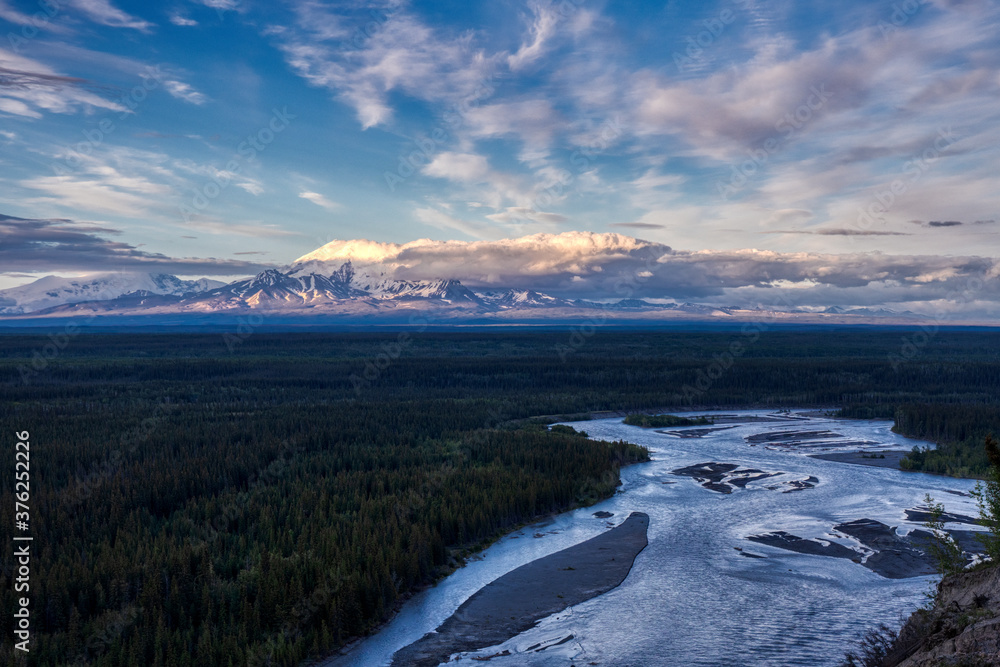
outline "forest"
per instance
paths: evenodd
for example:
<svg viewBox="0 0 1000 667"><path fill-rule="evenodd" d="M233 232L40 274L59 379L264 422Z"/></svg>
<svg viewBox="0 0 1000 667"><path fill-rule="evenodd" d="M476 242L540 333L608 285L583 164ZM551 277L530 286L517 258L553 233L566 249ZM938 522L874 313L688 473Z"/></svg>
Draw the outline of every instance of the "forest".
<svg viewBox="0 0 1000 667"><path fill-rule="evenodd" d="M9 443L1 448L6 487L13 487L15 432L31 432L32 589L32 646L27 665L292 665L330 652L379 626L406 597L456 568L467 555L521 524L614 494L620 467L648 458L646 450L627 443L592 441L567 428L548 430L545 424L584 419L593 411L649 412L720 407L824 407L852 416L895 417L900 433L951 443L974 442L985 431L1000 431L1000 356L993 332L943 331L917 356L900 365L896 358L903 332L891 330L608 332L582 337L571 331L503 332L254 333L233 345L222 333L84 334L47 356L48 335L0 335L0 412ZM957 446L911 456L915 467L955 474L974 472L977 462ZM15 607L13 550L3 552L0 622L10 628ZM5 642L0 663L24 664ZM3 516L14 516L14 498L3 494Z"/></svg>

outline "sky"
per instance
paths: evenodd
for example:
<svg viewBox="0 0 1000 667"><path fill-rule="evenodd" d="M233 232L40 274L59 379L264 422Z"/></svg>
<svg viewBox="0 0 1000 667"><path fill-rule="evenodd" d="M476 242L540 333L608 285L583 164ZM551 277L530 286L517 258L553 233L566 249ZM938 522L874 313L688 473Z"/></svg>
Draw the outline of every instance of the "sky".
<svg viewBox="0 0 1000 667"><path fill-rule="evenodd" d="M1000 298L995 287L1000 211L1000 3L983 0L622 2L509 0L437 2L170 0L160 3L113 0L0 0L0 246L0 289L50 274L70 275L116 268L225 279L288 263L330 241L356 239L401 244L423 239L459 241L447 247L452 266L472 266L486 247L498 265L481 276L531 270L540 257L573 247L592 273L629 242L600 234L636 237L673 258L656 290L699 295L673 265L697 266L697 280L719 298L780 287L817 304L930 304L974 291L964 302L988 311ZM506 268L498 257L523 236L537 239L531 257L515 252ZM409 266L407 276L446 270L442 258L426 259ZM557 261L560 284L571 284L578 266Z"/></svg>

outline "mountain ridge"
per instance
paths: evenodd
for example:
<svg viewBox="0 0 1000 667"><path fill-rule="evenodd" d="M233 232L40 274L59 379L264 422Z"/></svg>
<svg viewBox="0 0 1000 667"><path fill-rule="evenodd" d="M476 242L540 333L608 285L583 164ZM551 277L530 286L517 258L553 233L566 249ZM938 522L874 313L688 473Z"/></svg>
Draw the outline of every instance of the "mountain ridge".
<svg viewBox="0 0 1000 667"><path fill-rule="evenodd" d="M46 277L26 286L0 291L0 317L7 319L39 319L87 315L120 316L179 316L265 312L276 315L351 318L397 319L407 314L426 313L441 321L480 321L511 322L547 320L602 322L606 320L676 321L681 320L769 320L793 322L849 323L875 320L916 322L926 319L910 312L900 313L885 309L831 307L821 312L769 309L762 307L722 306L676 301L657 303L629 296L609 301L564 298L529 289L504 288L474 289L451 277L432 280L403 280L392 278L384 266L373 264L356 267L351 259L344 261L310 260L279 269L266 269L251 277L225 284L207 279L188 281L166 274L122 274L103 274L87 280Z"/></svg>

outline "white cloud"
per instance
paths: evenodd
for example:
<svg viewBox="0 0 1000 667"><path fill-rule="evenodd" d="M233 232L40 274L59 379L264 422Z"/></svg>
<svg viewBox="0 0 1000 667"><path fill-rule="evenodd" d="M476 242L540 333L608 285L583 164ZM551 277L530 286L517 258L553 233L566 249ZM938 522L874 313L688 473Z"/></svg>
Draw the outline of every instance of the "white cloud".
<svg viewBox="0 0 1000 667"><path fill-rule="evenodd" d="M330 200L322 194L310 191L302 191L298 196L311 202L316 205L329 210L335 210L341 208L341 204Z"/></svg>
<svg viewBox="0 0 1000 667"><path fill-rule="evenodd" d="M545 5L539 2L531 2L531 8L534 15L529 28L527 39L516 52L508 57L508 63L511 70L516 71L538 60L543 53L547 43L555 33L559 18L555 6Z"/></svg>
<svg viewBox="0 0 1000 667"><path fill-rule="evenodd" d="M6 69L13 84L2 87L4 97L0 105L0 110L10 114L40 119L44 111L63 114L70 114L82 110L105 109L111 111L126 112L125 108L116 102L110 101L82 87L87 81L61 75L42 63L4 49L0 49L0 68Z"/></svg>
<svg viewBox="0 0 1000 667"><path fill-rule="evenodd" d="M0 97L0 112L6 113L12 115L24 116L37 119L42 117L42 114L30 107L22 101L4 97Z"/></svg>
<svg viewBox="0 0 1000 667"><path fill-rule="evenodd" d="M263 194L264 190L263 186L257 181L248 177L244 176L235 181L236 186L252 195L257 196Z"/></svg>
<svg viewBox="0 0 1000 667"><path fill-rule="evenodd" d="M176 13L170 15L170 21L175 25L185 27L195 26L198 25L198 22L192 19L188 18Z"/></svg>
<svg viewBox="0 0 1000 667"><path fill-rule="evenodd" d="M190 85L184 82L172 79L165 79L163 82L164 87L171 96L196 105L203 105L207 100L206 96L192 88Z"/></svg>
<svg viewBox="0 0 1000 667"><path fill-rule="evenodd" d="M164 199L173 194L181 182L165 165L168 160L167 155L133 149L101 146L93 149L93 153L86 155L67 149L61 149L49 156L55 160L56 175L27 178L17 182L21 187L40 192L40 196L27 202L36 205L55 206L72 211L133 217L147 216L158 208Z"/></svg>
<svg viewBox="0 0 1000 667"><path fill-rule="evenodd" d="M479 139L489 139L510 136L518 137L523 143L522 160L529 163L546 156L557 132L565 126L565 122L552 106L552 101L545 99L530 99L479 105L470 109L465 117L467 129L465 135Z"/></svg>
<svg viewBox="0 0 1000 667"><path fill-rule="evenodd" d="M272 31L293 70L313 85L328 89L354 109L364 129L388 123L394 114L389 102L390 93L401 92L414 98L440 105L458 106L462 99L474 95L492 68L494 61L472 46L472 36L444 34L428 26L415 16L402 10L388 14L370 36L366 35L359 48L345 48L342 16L310 2L298 6L298 26Z"/></svg>
<svg viewBox="0 0 1000 667"><path fill-rule="evenodd" d="M240 0L196 0L201 4L210 8L221 10L235 10L239 8L240 4Z"/></svg>
<svg viewBox="0 0 1000 667"><path fill-rule="evenodd" d="M195 231L222 236L236 235L257 238L272 238L294 236L299 236L298 232L291 231L270 223L256 222L234 223L203 215L189 221L178 223L184 227Z"/></svg>
<svg viewBox="0 0 1000 667"><path fill-rule="evenodd" d="M414 210L414 215L419 221L436 228L444 230L453 230L474 238L493 238L497 236L496 230L480 223L463 220L443 211L430 207L419 207Z"/></svg>
<svg viewBox="0 0 1000 667"><path fill-rule="evenodd" d="M167 189L135 178L127 179L118 177L100 178L89 176L61 175L57 176L38 177L21 181L21 187L42 191L46 196L32 201L32 203L54 204L71 210L94 212L137 217L147 213L150 205L149 194L167 194Z"/></svg>
<svg viewBox="0 0 1000 667"><path fill-rule="evenodd" d="M498 211L511 204L518 207L533 208L536 191L545 187L547 183L543 182L532 185L519 175L498 171L490 167L488 160L485 156L473 153L446 151L436 155L432 161L422 169L422 173L433 177L445 179L462 186L462 192L459 196L460 200L474 200Z"/></svg>
<svg viewBox="0 0 1000 667"><path fill-rule="evenodd" d="M0 18L11 23L22 25L31 25L33 21L32 17L19 11L11 6L6 0L0 0Z"/></svg>
<svg viewBox="0 0 1000 667"><path fill-rule="evenodd" d="M524 207L508 207L501 213L486 215L487 218L496 222L506 223L515 222L531 221L549 224L565 223L567 220L566 216L560 214L538 211L532 208Z"/></svg>
<svg viewBox="0 0 1000 667"><path fill-rule="evenodd" d="M476 183L483 181L492 173L485 156L466 153L444 152L437 155L423 170L427 175L459 182Z"/></svg>
<svg viewBox="0 0 1000 667"><path fill-rule="evenodd" d="M111 4L110 0L72 0L72 4L94 21L106 26L136 29L142 31L147 31L154 25L144 20L134 17Z"/></svg>

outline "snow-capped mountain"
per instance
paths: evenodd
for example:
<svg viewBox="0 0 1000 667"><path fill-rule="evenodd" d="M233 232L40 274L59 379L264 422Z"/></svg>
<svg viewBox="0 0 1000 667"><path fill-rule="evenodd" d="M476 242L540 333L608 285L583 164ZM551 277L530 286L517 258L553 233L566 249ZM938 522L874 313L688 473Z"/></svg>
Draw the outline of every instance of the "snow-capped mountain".
<svg viewBox="0 0 1000 667"><path fill-rule="evenodd" d="M0 291L0 318L13 319L70 317L85 314L108 316L139 316L173 322L188 314L202 318L260 312L282 317L321 316L367 322L409 321L418 312L442 322L459 320L501 323L616 319L647 322L689 320L712 321L755 320L833 322L854 322L874 318L887 322L891 316L905 319L913 313L895 314L886 310L829 308L823 312L769 310L758 307L722 306L669 301L669 293L652 300L630 297L608 300L569 299L525 287L527 276L513 273L510 277L518 287L495 287L505 279L486 271L478 278L479 265L469 264L458 271L452 263L438 262L436 271L413 271L429 248L448 257L453 242L437 242L424 239L401 245L368 241L335 241L301 257L287 267L267 269L257 275L225 284L207 279L188 281L166 274L108 274L78 279L47 277L25 286ZM578 233L558 236L538 235L509 241L503 252L549 244L558 244L573 255L572 271L586 272L587 248L595 244L617 256L640 249L645 242L614 234L600 235ZM472 287L455 278L456 273L471 277Z"/></svg>
<svg viewBox="0 0 1000 667"><path fill-rule="evenodd" d="M194 281L187 281L168 274L136 273L108 273L79 278L66 278L55 276L46 276L29 284L0 291L0 314L21 314L39 311L57 306L88 301L99 301L115 299L123 295L140 291L157 295L177 295L201 293L220 286L225 283L204 278Z"/></svg>
<svg viewBox="0 0 1000 667"><path fill-rule="evenodd" d="M476 293L482 301L501 309L516 308L570 307L575 305L570 301L531 290L523 290L509 289L497 291L480 291Z"/></svg>

